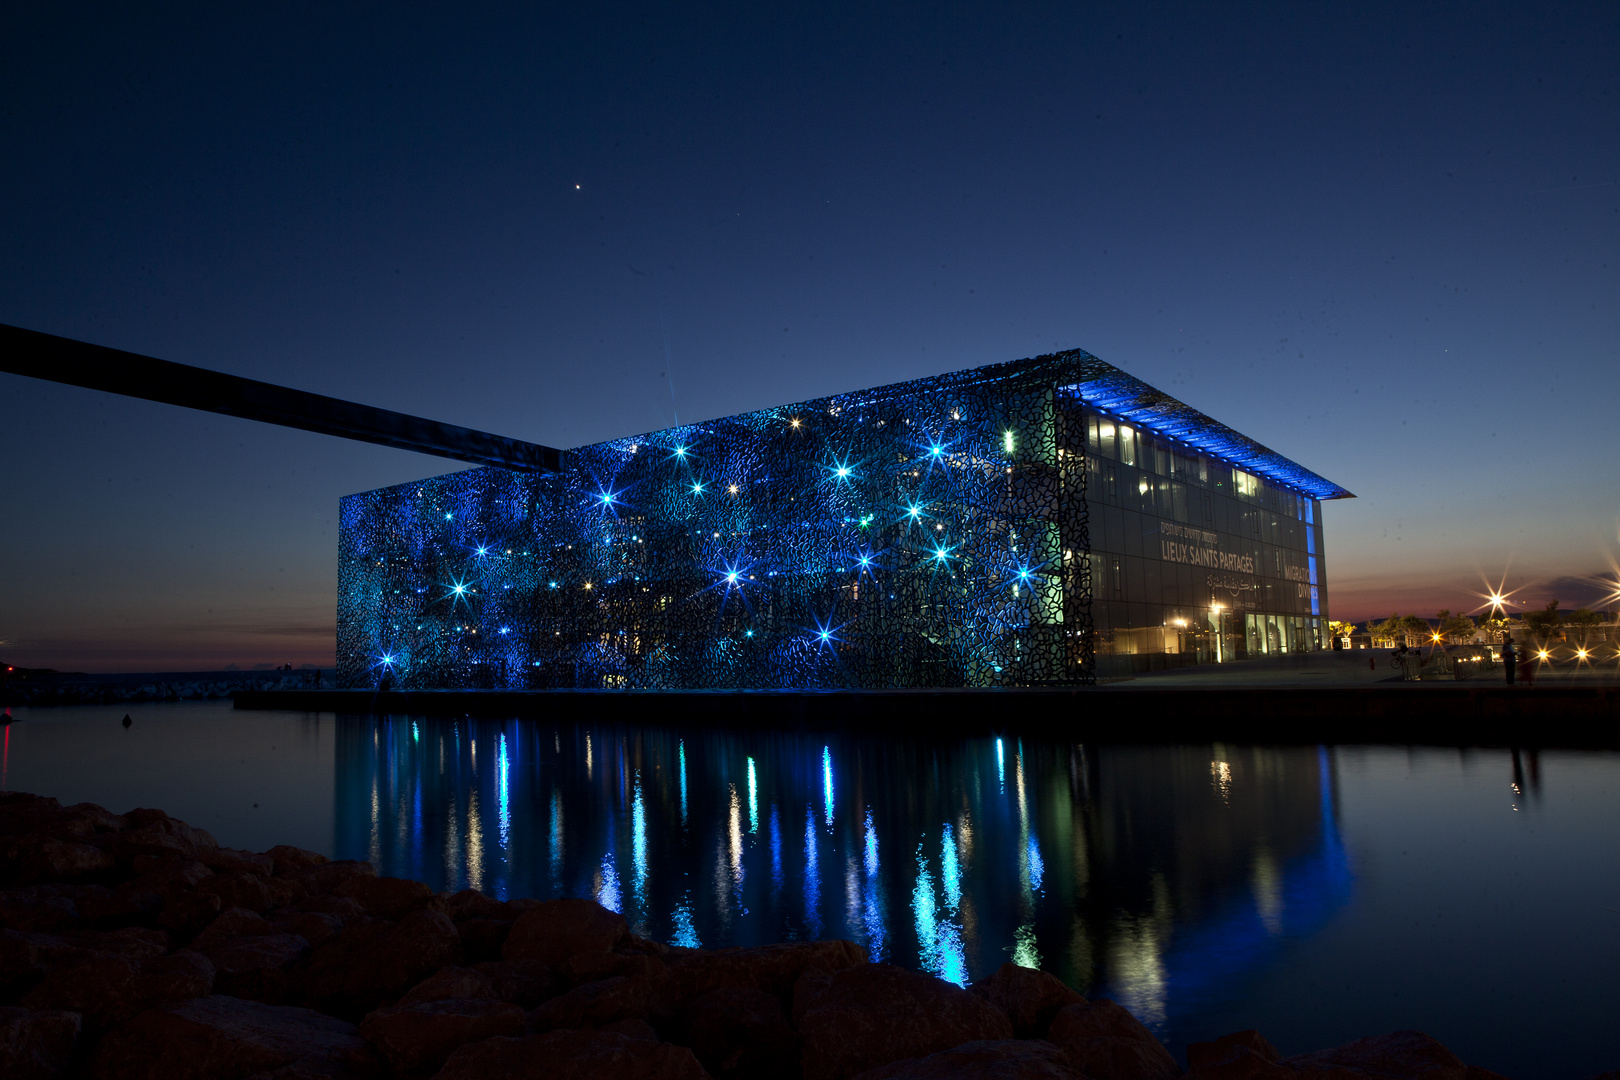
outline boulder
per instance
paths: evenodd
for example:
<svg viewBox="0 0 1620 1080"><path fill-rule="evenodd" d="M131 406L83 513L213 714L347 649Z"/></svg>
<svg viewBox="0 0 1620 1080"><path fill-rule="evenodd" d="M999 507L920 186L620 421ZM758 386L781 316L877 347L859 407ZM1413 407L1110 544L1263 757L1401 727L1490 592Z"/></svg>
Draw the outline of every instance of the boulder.
<svg viewBox="0 0 1620 1080"><path fill-rule="evenodd" d="M1363 1080L1367 1077L1433 1080L1466 1080L1468 1067L1438 1041L1419 1031L1404 1030L1384 1035L1364 1038L1330 1049L1283 1058L1281 1064L1292 1070L1300 1080Z"/></svg>
<svg viewBox="0 0 1620 1080"><path fill-rule="evenodd" d="M708 1072L719 1080L742 1080L755 1077L792 1079L799 1076L800 1039L785 1016L779 996L764 990L745 987L721 987L697 998L683 1009L678 1022L680 1037L676 1040L691 1048Z"/></svg>
<svg viewBox="0 0 1620 1080"><path fill-rule="evenodd" d="M627 1019L649 1020L663 1011L664 1000L653 980L642 974L634 977L618 976L581 985L543 1003L528 1016L530 1026L535 1032L600 1026Z"/></svg>
<svg viewBox="0 0 1620 1080"><path fill-rule="evenodd" d="M416 985L400 1000L399 1005L409 1005L458 998L500 1000L494 985L487 975L464 967L450 966L442 969Z"/></svg>
<svg viewBox="0 0 1620 1080"><path fill-rule="evenodd" d="M1012 1023L1015 1036L1020 1039L1044 1038L1057 1011L1068 1004L1086 1004L1085 998L1053 975L1008 962L987 978L973 984L969 990L1007 1014Z"/></svg>
<svg viewBox="0 0 1620 1080"><path fill-rule="evenodd" d="M0 844L0 879L21 884L40 882L56 882L86 879L112 870L116 864L114 856L100 846L32 834L6 837Z"/></svg>
<svg viewBox="0 0 1620 1080"><path fill-rule="evenodd" d="M207 867L220 872L235 872L252 874L261 879L271 878L274 874L275 862L272 856L235 849L219 847L199 850L198 859Z"/></svg>
<svg viewBox="0 0 1620 1080"><path fill-rule="evenodd" d="M397 920L435 900L435 895L427 885L419 881L390 877L380 877L355 874L339 882L331 891L333 896L354 898L368 914L384 919Z"/></svg>
<svg viewBox="0 0 1620 1080"><path fill-rule="evenodd" d="M1129 1012L1108 999L1097 999L1087 1004L1069 1004L1060 1009L1052 1021L1047 1038L1067 1051L1073 1060L1093 1080L1172 1080L1182 1074L1178 1064L1165 1047Z"/></svg>
<svg viewBox="0 0 1620 1080"><path fill-rule="evenodd" d="M369 862L343 860L324 862L284 876L284 880L295 882L310 896L332 895L346 881L355 877L376 877L376 871Z"/></svg>
<svg viewBox="0 0 1620 1080"><path fill-rule="evenodd" d="M277 931L297 935L304 938L312 946L318 946L330 940L339 934L345 924L345 919L332 914L304 911L276 911L272 924Z"/></svg>
<svg viewBox="0 0 1620 1080"><path fill-rule="evenodd" d="M458 923L468 919L479 918L494 919L511 923L519 913L510 909L507 904L472 889L467 889L444 896L446 912Z"/></svg>
<svg viewBox="0 0 1620 1080"><path fill-rule="evenodd" d="M79 920L79 914L74 902L75 887L54 882L49 884L0 890L0 929L30 932L51 932L72 926Z"/></svg>
<svg viewBox="0 0 1620 1080"><path fill-rule="evenodd" d="M1014 1039L970 1042L935 1054L899 1061L859 1074L858 1080L1086 1080L1086 1075L1076 1067L1065 1051L1051 1043L1041 1040Z"/></svg>
<svg viewBox="0 0 1620 1080"><path fill-rule="evenodd" d="M0 1007L0 1075L10 1080L45 1080L66 1075L72 1062L81 1027L79 1014L63 1011L36 1011L15 1007Z"/></svg>
<svg viewBox="0 0 1620 1080"><path fill-rule="evenodd" d="M494 1037L518 1037L524 1033L524 1012L519 1006L493 999L448 998L380 1008L366 1017L359 1027L359 1034L371 1044L395 1072L403 1076L427 1076L439 1069L453 1051L462 1045Z"/></svg>
<svg viewBox="0 0 1620 1080"><path fill-rule="evenodd" d="M216 969L216 991L231 996L274 1004L284 1003L288 995L289 971L295 963L310 952L309 942L301 936L284 933L236 937L215 946L206 953Z"/></svg>
<svg viewBox="0 0 1620 1080"><path fill-rule="evenodd" d="M473 964L471 968L489 979L499 999L519 1004L526 1009L531 1009L561 992L563 987L550 968L534 961L498 961Z"/></svg>
<svg viewBox="0 0 1620 1080"><path fill-rule="evenodd" d="M272 874L276 877L285 877L328 862L328 857L315 852L287 845L276 845L263 854L271 859L273 867Z"/></svg>
<svg viewBox="0 0 1620 1080"><path fill-rule="evenodd" d="M217 840L205 830L192 826L185 822L171 817L162 810L139 808L122 815L131 828L144 833L158 833L183 837L199 848L218 848Z"/></svg>
<svg viewBox="0 0 1620 1080"><path fill-rule="evenodd" d="M307 1009L262 1004L216 995L142 1013L109 1032L92 1059L89 1075L97 1080L232 1080L300 1064L314 1067L309 1071L331 1075L375 1073L376 1057L351 1024Z"/></svg>
<svg viewBox="0 0 1620 1080"><path fill-rule="evenodd" d="M215 973L209 960L197 953L185 949L175 954L134 960L111 954L98 954L78 964L54 969L22 998L21 1005L35 1011L66 1010L82 1014L86 1027L102 1029L121 1022L148 1008L178 1003L210 994Z"/></svg>
<svg viewBox="0 0 1620 1080"><path fill-rule="evenodd" d="M803 1069L806 1080L840 1080L900 1059L925 1056L972 1041L1012 1039L1012 1024L1002 1011L955 985L888 964L870 964L837 972L812 995L795 994L795 1012L800 1012L798 1029L803 1042Z"/></svg>
<svg viewBox="0 0 1620 1080"><path fill-rule="evenodd" d="M215 875L197 885L197 891L219 896L223 908L242 908L261 913L271 909L271 893L265 882L255 874L239 872L223 872Z"/></svg>
<svg viewBox="0 0 1620 1080"><path fill-rule="evenodd" d="M1189 1067L1188 1076L1203 1080L1288 1080L1293 1074L1277 1063L1281 1055L1262 1035L1252 1029L1226 1035L1209 1042L1194 1042L1186 1050Z"/></svg>
<svg viewBox="0 0 1620 1080"><path fill-rule="evenodd" d="M294 974L291 984L293 992L311 1005L338 1016L360 1018L385 1001L393 1001L434 972L459 960L459 940L452 922L441 912L422 909L395 923L360 921L350 923L339 935L313 951L306 966Z"/></svg>
<svg viewBox="0 0 1620 1080"><path fill-rule="evenodd" d="M455 923L462 943L464 955L469 963L494 961L499 959L512 926L511 922L497 919L477 917L460 920Z"/></svg>
<svg viewBox="0 0 1620 1080"><path fill-rule="evenodd" d="M453 1052L434 1080L527 1080L542 1076L550 1080L687 1080L707 1080L707 1074L689 1049L651 1040L635 1039L616 1032L568 1030L521 1038L495 1038L465 1045Z"/></svg>
<svg viewBox="0 0 1620 1080"><path fill-rule="evenodd" d="M514 923L502 950L502 960L534 960L556 970L573 957L607 953L629 935L624 917L591 900L582 898L561 898L541 903L524 912Z"/></svg>
<svg viewBox="0 0 1620 1080"><path fill-rule="evenodd" d="M809 968L830 973L865 965L868 959L866 950L852 941L822 941L783 943L756 947L669 953L665 961L670 970L674 995L679 1000L690 1000L723 987L758 989L787 1000L800 976Z"/></svg>
<svg viewBox="0 0 1620 1080"><path fill-rule="evenodd" d="M157 924L170 931L183 940L193 937L215 919L222 909L222 902L219 896L207 893L183 892L167 899L157 914Z"/></svg>

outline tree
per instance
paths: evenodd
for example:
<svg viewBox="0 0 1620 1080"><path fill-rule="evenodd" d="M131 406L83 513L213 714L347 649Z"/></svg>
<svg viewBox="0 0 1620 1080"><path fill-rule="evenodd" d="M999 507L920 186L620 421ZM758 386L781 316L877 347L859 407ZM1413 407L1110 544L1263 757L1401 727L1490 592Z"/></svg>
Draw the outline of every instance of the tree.
<svg viewBox="0 0 1620 1080"><path fill-rule="evenodd" d="M1400 618L1400 628L1405 637L1409 647L1425 644L1431 639L1432 631L1426 619L1413 615L1407 615Z"/></svg>
<svg viewBox="0 0 1620 1080"><path fill-rule="evenodd" d="M1486 634L1488 640L1500 641L1506 641L1509 634L1510 624L1508 619L1499 616L1484 618L1479 625L1479 629Z"/></svg>
<svg viewBox="0 0 1620 1080"><path fill-rule="evenodd" d="M1472 640L1478 628L1472 619L1464 615L1458 614L1454 615L1449 609L1441 609L1438 614L1439 624L1437 631L1442 639L1455 643L1465 643Z"/></svg>
<svg viewBox="0 0 1620 1080"><path fill-rule="evenodd" d="M1397 614L1393 613L1388 619L1368 627L1375 641L1387 643L1391 647L1404 637L1404 633L1401 627L1401 617Z"/></svg>
<svg viewBox="0 0 1620 1080"><path fill-rule="evenodd" d="M1330 620L1329 627L1329 638L1348 638L1353 634L1356 624L1334 620Z"/></svg>
<svg viewBox="0 0 1620 1080"><path fill-rule="evenodd" d="M1533 635L1544 640L1556 633L1565 621L1565 614L1558 611L1558 601L1554 599L1540 612L1527 612L1524 616L1524 621Z"/></svg>
<svg viewBox="0 0 1620 1080"><path fill-rule="evenodd" d="M1580 608L1568 614L1565 620L1565 624L1576 632L1582 646L1584 646L1592 630L1603 623L1603 618L1601 614L1584 608Z"/></svg>

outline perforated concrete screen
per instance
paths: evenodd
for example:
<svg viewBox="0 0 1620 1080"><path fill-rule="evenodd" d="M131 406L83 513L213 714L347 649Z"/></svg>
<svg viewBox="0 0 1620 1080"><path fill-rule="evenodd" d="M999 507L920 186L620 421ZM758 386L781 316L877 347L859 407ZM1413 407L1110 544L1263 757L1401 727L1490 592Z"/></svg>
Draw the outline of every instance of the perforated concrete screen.
<svg viewBox="0 0 1620 1080"><path fill-rule="evenodd" d="M338 648L341 685L403 688L640 688L641 689L1079 686L1121 666L1117 656L1230 659L1247 650L1246 613L1301 620L1293 648L1312 643L1312 620L1324 618L1325 579L1319 562L1319 498L1343 497L1340 489L1080 350L831 397L569 450L554 477L484 468L347 497L342 503ZM1147 558L1141 539L1116 553L1099 544L1104 514L1147 518L1139 501L1123 507L1121 469L1157 478L1162 465L1165 497L1151 506L1154 532L1198 532L1159 553L1173 569L1150 602L1144 583L1126 600L1127 580L1116 556ZM1178 633L1129 636L1194 609L1204 614L1242 577L1228 615ZM1316 611L1288 574L1303 574L1309 545ZM1240 533L1250 520L1214 501L1253 502L1255 536ZM1261 585L1273 567L1286 590ZM1106 604L1111 622L1095 623L1096 603Z"/></svg>

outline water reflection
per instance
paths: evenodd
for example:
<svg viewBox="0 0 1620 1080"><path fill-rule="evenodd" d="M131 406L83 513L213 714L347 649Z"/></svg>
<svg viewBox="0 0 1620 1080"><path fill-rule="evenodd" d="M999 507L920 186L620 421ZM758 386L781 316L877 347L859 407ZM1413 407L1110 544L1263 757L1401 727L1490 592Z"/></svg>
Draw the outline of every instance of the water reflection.
<svg viewBox="0 0 1620 1080"><path fill-rule="evenodd" d="M783 736L472 720L340 718L336 750L338 855L371 859L383 873L424 878L439 888L475 887L498 897L587 895L624 913L637 932L686 945L720 946L827 936L856 939L874 955L966 984L1007 960L1052 970L1091 994L1108 994L1160 1028L1268 959L1285 941L1315 932L1349 896L1352 883L1337 827L1334 758L1328 750L1219 747L1101 748L998 738L907 743L852 737L828 743ZM802 813L802 843L790 837Z"/></svg>

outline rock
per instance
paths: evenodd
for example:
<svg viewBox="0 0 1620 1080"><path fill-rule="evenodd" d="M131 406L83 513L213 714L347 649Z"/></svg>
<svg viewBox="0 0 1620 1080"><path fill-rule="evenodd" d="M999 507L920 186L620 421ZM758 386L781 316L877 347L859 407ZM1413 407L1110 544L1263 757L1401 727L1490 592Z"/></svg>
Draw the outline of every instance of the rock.
<svg viewBox="0 0 1620 1080"><path fill-rule="evenodd" d="M753 988L786 999L805 970L811 968L830 973L867 964L867 953L862 947L848 941L813 941L721 950L672 953L666 959L673 983L673 993L678 1000L690 1000L723 987Z"/></svg>
<svg viewBox="0 0 1620 1080"><path fill-rule="evenodd" d="M309 1004L338 1016L360 1018L383 1002L395 1000L432 973L459 960L459 940L452 922L441 912L420 909L397 923L357 921L346 926L341 934L312 952L307 966L293 975L292 988Z"/></svg>
<svg viewBox="0 0 1620 1080"><path fill-rule="evenodd" d="M380 1008L366 1017L359 1027L359 1034L368 1041L397 1073L407 1076L426 1076L439 1069L453 1051L464 1044L494 1037L516 1037L524 1034L524 1012L519 1006L493 999L448 998Z"/></svg>
<svg viewBox="0 0 1620 1080"><path fill-rule="evenodd" d="M207 953L216 970L216 988L219 993L272 1004L282 1004L286 1001L290 967L310 952L310 944L301 936L285 933L273 933L268 935L236 937L216 946Z"/></svg>
<svg viewBox="0 0 1620 1080"><path fill-rule="evenodd" d="M594 953L577 955L568 959L557 971L558 976L568 985L576 986L617 976L633 977L644 976L661 986L669 981L668 969L658 956L644 953L626 953L617 951L607 953Z"/></svg>
<svg viewBox="0 0 1620 1080"><path fill-rule="evenodd" d="M826 986L806 1001L795 1000L795 1011L804 1008L797 1024L803 1043L803 1069L806 1080L842 1080L893 1061L936 1053L970 1041L1011 1039L1013 1026L1005 1014L983 1000L950 983L887 964L872 964L836 972Z"/></svg>
<svg viewBox="0 0 1620 1080"><path fill-rule="evenodd" d="M263 880L274 876L275 862L273 856L220 847L199 851L198 858L204 864L215 871L249 873Z"/></svg>
<svg viewBox="0 0 1620 1080"><path fill-rule="evenodd" d="M82 963L56 968L22 998L21 1004L32 1010L68 1010L82 1014L86 1027L101 1029L121 1022L145 1009L182 1002L211 993L214 971L210 962L199 954L185 949L173 955L133 960L110 954L95 955Z"/></svg>
<svg viewBox="0 0 1620 1080"><path fill-rule="evenodd" d="M201 848L218 848L217 840L205 830L194 827L183 821L171 817L161 810L139 808L122 815L133 829L146 833L159 833L183 837L191 841L194 846Z"/></svg>
<svg viewBox="0 0 1620 1080"><path fill-rule="evenodd" d="M219 896L207 893L185 892L172 897L166 901L157 916L158 924L182 939L193 937L215 919L222 909L222 903Z"/></svg>
<svg viewBox="0 0 1620 1080"><path fill-rule="evenodd" d="M0 879L20 884L67 881L88 878L112 870L116 864L114 856L101 847L39 835L24 835L6 838L0 845Z"/></svg>
<svg viewBox="0 0 1620 1080"><path fill-rule="evenodd" d="M192 947L205 953L237 937L251 937L268 935L276 932L275 927L260 914L247 908L234 907L224 911L207 925L193 940Z"/></svg>
<svg viewBox="0 0 1620 1080"><path fill-rule="evenodd" d="M493 961L500 959L504 945L509 935L512 923L507 921L480 917L457 921L456 925L462 944L464 956L469 963Z"/></svg>
<svg viewBox="0 0 1620 1080"><path fill-rule="evenodd" d="M564 1029L596 1027L627 1019L647 1020L661 1012L664 1002L654 981L643 975L631 977L619 976L584 984L543 1003L528 1016L530 1027L537 1032Z"/></svg>
<svg viewBox="0 0 1620 1080"><path fill-rule="evenodd" d="M515 922L502 950L504 960L532 960L557 970L572 957L608 953L628 935L628 927L623 916L585 898L564 898L544 902L526 911Z"/></svg>
<svg viewBox="0 0 1620 1080"><path fill-rule="evenodd" d="M1384 1035L1360 1039L1334 1048L1281 1059L1281 1064L1292 1070L1300 1080L1361 1080L1368 1077L1434 1080L1466 1080L1468 1067L1438 1041L1421 1032L1404 1030Z"/></svg>
<svg viewBox="0 0 1620 1080"><path fill-rule="evenodd" d="M519 914L511 910L506 903L494 899L470 888L444 897L446 911L457 924L467 919L480 918L494 919L511 923Z"/></svg>
<svg viewBox="0 0 1620 1080"><path fill-rule="evenodd" d="M435 896L431 889L423 882L391 877L377 877L358 874L345 879L331 890L333 896L354 898L368 913L380 918L396 920L434 900Z"/></svg>
<svg viewBox="0 0 1620 1080"><path fill-rule="evenodd" d="M498 999L515 1003L527 1009L532 1009L560 992L563 988L550 968L534 961L499 961L473 964L473 970L489 978Z"/></svg>
<svg viewBox="0 0 1620 1080"><path fill-rule="evenodd" d="M91 1061L90 1076L96 1080L205 1080L245 1077L303 1063L322 1075L375 1072L375 1055L350 1024L306 1009L262 1004L216 995L140 1014L108 1033Z"/></svg>
<svg viewBox="0 0 1620 1080"><path fill-rule="evenodd" d="M400 1001L401 1006L458 998L500 1000L494 985L487 975L464 967L450 966L441 969L433 975L414 986Z"/></svg>
<svg viewBox="0 0 1620 1080"><path fill-rule="evenodd" d="M277 931L297 935L304 938L312 946L318 947L338 935L345 924L345 920L337 915L305 911L277 912L273 925Z"/></svg>
<svg viewBox="0 0 1620 1080"><path fill-rule="evenodd" d="M325 862L285 876L286 880L294 881L301 885L309 896L331 895L346 881L354 877L376 877L375 870L369 862L345 860Z"/></svg>
<svg viewBox="0 0 1620 1080"><path fill-rule="evenodd" d="M859 1074L858 1080L1086 1080L1085 1074L1076 1067L1065 1051L1051 1043L1041 1040L973 1041L932 1055L899 1061Z"/></svg>
<svg viewBox="0 0 1620 1080"><path fill-rule="evenodd" d="M65 1075L72 1063L81 1025L79 1014L63 1011L35 1011L14 1007L0 1007L0 1076L12 1080L46 1080Z"/></svg>
<svg viewBox="0 0 1620 1080"><path fill-rule="evenodd" d="M1173 1080L1182 1073L1175 1060L1159 1041L1129 1012L1108 999L1097 999L1087 1004L1071 1004L1060 1009L1053 1020L1047 1036L1050 1041L1064 1048L1079 1067L1093 1080Z"/></svg>
<svg viewBox="0 0 1620 1080"><path fill-rule="evenodd" d="M613 1032L568 1030L521 1038L493 1038L461 1047L453 1053L434 1080L526 1080L542 1076L552 1080L704 1080L708 1077L689 1049L651 1040L635 1039Z"/></svg>
<svg viewBox="0 0 1620 1080"><path fill-rule="evenodd" d="M1208 1080L1284 1080L1292 1075L1290 1071L1276 1064L1281 1055L1262 1035L1251 1029L1226 1035L1212 1041L1190 1043L1186 1051L1189 1064L1188 1076Z"/></svg>
<svg viewBox="0 0 1620 1080"><path fill-rule="evenodd" d="M198 885L197 891L219 896L223 908L243 908L257 912L269 911L271 904L270 891L263 880L254 874L239 872L226 872L212 876Z"/></svg>
<svg viewBox="0 0 1620 1080"><path fill-rule="evenodd" d="M646 1021L634 1019L628 1019L601 1026L593 1030L603 1032L620 1034L630 1038L660 1041L660 1034Z"/></svg>
<svg viewBox="0 0 1620 1080"><path fill-rule="evenodd" d="M1044 1038L1057 1011L1067 1004L1086 1004L1085 998L1052 975L1008 962L990 976L972 985L970 990L1007 1014L1012 1023L1015 1036L1020 1039Z"/></svg>
<svg viewBox="0 0 1620 1080"><path fill-rule="evenodd" d="M328 857L315 852L287 845L277 845L264 853L273 863L273 876L285 877L328 862Z"/></svg>
<svg viewBox="0 0 1620 1080"><path fill-rule="evenodd" d="M74 902L74 886L59 884L47 884L34 886L0 890L0 929L30 932L51 932L71 926L79 920L79 914Z"/></svg>
<svg viewBox="0 0 1620 1080"><path fill-rule="evenodd" d="M723 987L700 996L683 1010L680 1018L681 1042L690 1047L709 1073L720 1080L742 1080L746 1078L790 1078L799 1077L800 1040L784 1014L780 997L764 990L745 987Z"/></svg>

